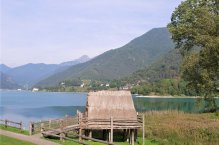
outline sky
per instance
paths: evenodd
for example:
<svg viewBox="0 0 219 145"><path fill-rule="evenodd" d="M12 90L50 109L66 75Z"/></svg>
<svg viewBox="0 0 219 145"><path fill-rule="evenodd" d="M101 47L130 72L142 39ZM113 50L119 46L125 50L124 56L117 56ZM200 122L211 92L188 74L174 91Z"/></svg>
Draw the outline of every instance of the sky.
<svg viewBox="0 0 219 145"><path fill-rule="evenodd" d="M59 63L76 59L83 55L87 55L90 57L94 57L108 50L118 48L126 44L133 39L145 33L153 28L164 27L170 22L171 15L173 11L181 2L181 0L0 0L0 23L1 27L0 32L0 49L1 56L0 63L3 63L11 67L22 65L28 63L45 63L50 64Z"/></svg>

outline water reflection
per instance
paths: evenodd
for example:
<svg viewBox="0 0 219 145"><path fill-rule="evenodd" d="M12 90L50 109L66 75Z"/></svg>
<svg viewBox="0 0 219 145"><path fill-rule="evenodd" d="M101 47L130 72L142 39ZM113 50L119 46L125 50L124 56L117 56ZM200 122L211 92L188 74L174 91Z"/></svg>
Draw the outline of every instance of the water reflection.
<svg viewBox="0 0 219 145"><path fill-rule="evenodd" d="M137 97L133 97L135 107L138 112L141 112L153 110L177 110L187 112L193 112L197 113L198 112L202 112L204 107L204 101L199 99L193 98L149 98ZM219 99L217 99L217 103L219 106Z"/></svg>

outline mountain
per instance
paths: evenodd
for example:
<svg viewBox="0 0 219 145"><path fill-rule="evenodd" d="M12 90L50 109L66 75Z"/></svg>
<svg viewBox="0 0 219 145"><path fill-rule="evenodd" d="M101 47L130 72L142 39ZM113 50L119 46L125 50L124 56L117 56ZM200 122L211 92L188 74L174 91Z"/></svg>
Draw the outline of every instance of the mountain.
<svg viewBox="0 0 219 145"><path fill-rule="evenodd" d="M75 60L61 63L62 64L49 64L39 63L35 64L31 63L20 66L13 68L9 69L4 73L12 77L12 79L18 83L19 85L27 87L32 87L35 83L48 77L51 75L65 70L71 66L81 63L85 62L90 59L88 56L85 55Z"/></svg>
<svg viewBox="0 0 219 145"><path fill-rule="evenodd" d="M77 59L72 61L69 61L65 62L59 64L62 66L71 66L82 63L86 62L90 60L89 56L85 55L81 56L81 57Z"/></svg>
<svg viewBox="0 0 219 145"><path fill-rule="evenodd" d="M9 76L0 71L0 89L17 89L21 87Z"/></svg>
<svg viewBox="0 0 219 145"><path fill-rule="evenodd" d="M4 64L0 64L0 71L4 73L10 70L11 68L7 66Z"/></svg>
<svg viewBox="0 0 219 145"><path fill-rule="evenodd" d="M179 77L179 73L180 65L182 61L182 57L178 49L172 49L174 50L170 50L169 52L146 68L139 70L135 72L131 75L130 76L125 78L124 80L128 80L131 83L142 81L151 82L156 82L162 79L171 78L175 78Z"/></svg>
<svg viewBox="0 0 219 145"><path fill-rule="evenodd" d="M170 50L174 48L174 44L170 38L170 34L166 28L155 28L137 38L136 38L127 44L117 49L110 50L100 55L85 63L73 66L62 72L57 73L40 82L35 85L43 87L55 85L64 80L68 80L76 78L95 80L107 80L118 79L129 75L137 70L142 69L151 64L155 61L161 57Z"/></svg>
<svg viewBox="0 0 219 145"><path fill-rule="evenodd" d="M23 86L27 86L26 85L30 86L37 82L37 81L45 78L52 74L57 68L58 70L58 65L54 64L45 64L41 63L37 64L28 63L30 64L21 65L23 66L16 67L8 71L7 74L13 78L17 83Z"/></svg>

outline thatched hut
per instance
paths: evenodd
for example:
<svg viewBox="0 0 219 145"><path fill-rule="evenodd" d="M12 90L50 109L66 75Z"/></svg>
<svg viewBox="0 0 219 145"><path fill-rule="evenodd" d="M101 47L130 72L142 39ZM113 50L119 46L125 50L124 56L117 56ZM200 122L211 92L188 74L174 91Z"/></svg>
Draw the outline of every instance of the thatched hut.
<svg viewBox="0 0 219 145"><path fill-rule="evenodd" d="M138 119L136 110L135 109L131 93L128 91L99 91L97 92L91 92L88 94L86 107L86 111L81 116L83 129L91 135L93 130L101 130L107 134L109 134L105 136L107 136L108 140L112 142L113 140L113 130L122 130L126 136L133 144L134 140L134 136L137 131L137 129L141 127L141 125Z"/></svg>

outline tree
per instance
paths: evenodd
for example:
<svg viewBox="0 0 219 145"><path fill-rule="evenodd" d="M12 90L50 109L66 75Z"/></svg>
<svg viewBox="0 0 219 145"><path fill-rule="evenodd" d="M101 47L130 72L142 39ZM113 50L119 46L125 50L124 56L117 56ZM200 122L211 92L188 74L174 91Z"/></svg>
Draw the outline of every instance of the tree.
<svg viewBox="0 0 219 145"><path fill-rule="evenodd" d="M184 60L181 68L182 76L185 80L189 82L188 86L204 96L205 101L207 102L206 109L212 111L216 111L217 107L214 97L218 96L219 80L219 0L186 0L179 5L175 10L172 15L171 21L168 25L169 30L172 34L172 38L176 44L176 48L180 49L183 56L184 56Z"/></svg>

